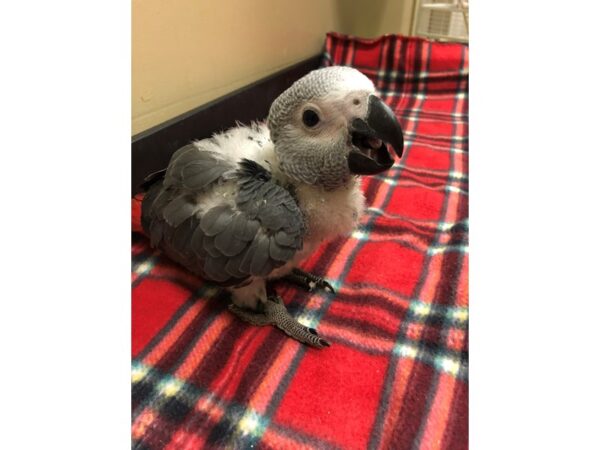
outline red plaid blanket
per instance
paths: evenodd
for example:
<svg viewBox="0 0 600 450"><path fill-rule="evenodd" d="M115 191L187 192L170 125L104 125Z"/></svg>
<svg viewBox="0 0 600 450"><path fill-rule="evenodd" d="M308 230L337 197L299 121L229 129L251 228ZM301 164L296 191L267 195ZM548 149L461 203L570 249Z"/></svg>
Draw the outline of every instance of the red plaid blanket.
<svg viewBox="0 0 600 450"><path fill-rule="evenodd" d="M384 175L364 178L364 189L369 207L358 229L350 236L326 244L303 265L304 269L326 276L337 289L337 294L310 294L286 284L278 288L291 313L314 325L333 345L321 351L301 345L273 327L252 327L229 314L224 297L150 248L144 236L133 235L132 347L133 447L139 449L257 448L274 449L296 448L341 449L386 448L467 449L468 420L467 346L468 300L468 46L391 35L375 40L363 40L336 34L327 35L325 64L353 65L370 77L402 122L406 138L405 158Z"/></svg>

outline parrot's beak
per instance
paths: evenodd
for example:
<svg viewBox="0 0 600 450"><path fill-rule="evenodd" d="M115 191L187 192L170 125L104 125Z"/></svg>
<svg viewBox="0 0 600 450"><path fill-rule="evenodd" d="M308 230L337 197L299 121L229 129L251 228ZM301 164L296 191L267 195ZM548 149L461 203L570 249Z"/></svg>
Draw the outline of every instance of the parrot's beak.
<svg viewBox="0 0 600 450"><path fill-rule="evenodd" d="M358 175L372 175L388 170L393 165L394 161L387 148L387 144L392 146L399 158L402 156L404 144L402 129L393 111L378 97L370 94L368 102L368 110L365 119L358 118L353 120L350 126L350 130L353 147L348 156L348 164L351 172Z"/></svg>

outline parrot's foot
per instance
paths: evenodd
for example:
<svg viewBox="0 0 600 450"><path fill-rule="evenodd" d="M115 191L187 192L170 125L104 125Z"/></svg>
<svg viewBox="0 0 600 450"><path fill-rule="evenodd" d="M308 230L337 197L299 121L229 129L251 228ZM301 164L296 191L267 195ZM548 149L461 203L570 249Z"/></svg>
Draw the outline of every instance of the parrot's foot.
<svg viewBox="0 0 600 450"><path fill-rule="evenodd" d="M262 312L251 311L247 309L241 308L234 304L229 304L229 310L241 319L254 325L261 326L270 324L279 328L289 336L298 341L318 348L322 348L326 346L330 346L329 342L319 336L314 328L309 328L302 325L291 316L285 307L281 298L277 295L268 297L265 303L260 302Z"/></svg>
<svg viewBox="0 0 600 450"><path fill-rule="evenodd" d="M322 278L306 272L300 269L294 268L291 273L290 273L283 278L285 280L293 283L302 287L308 291L312 292L319 289L322 289L328 292L335 293L335 291L329 282L328 282Z"/></svg>

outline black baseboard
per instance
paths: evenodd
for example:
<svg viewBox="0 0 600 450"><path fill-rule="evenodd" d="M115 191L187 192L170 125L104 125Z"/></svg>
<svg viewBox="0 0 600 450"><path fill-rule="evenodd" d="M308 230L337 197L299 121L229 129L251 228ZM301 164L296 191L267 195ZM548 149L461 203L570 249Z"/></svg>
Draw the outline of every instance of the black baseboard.
<svg viewBox="0 0 600 450"><path fill-rule="evenodd" d="M270 105L275 98L295 81L310 71L319 67L321 62L321 54L313 57L240 89L136 135L132 139L132 196L139 192L143 180L148 174L165 168L172 154L179 148L196 139L203 139L209 137L214 133L234 126L236 121L249 124L252 120L261 120L266 118Z"/></svg>

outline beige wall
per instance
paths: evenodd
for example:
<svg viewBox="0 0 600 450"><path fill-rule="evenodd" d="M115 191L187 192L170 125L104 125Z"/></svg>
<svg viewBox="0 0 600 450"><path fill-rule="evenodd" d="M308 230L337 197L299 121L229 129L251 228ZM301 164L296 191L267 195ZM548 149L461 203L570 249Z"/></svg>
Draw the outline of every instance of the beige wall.
<svg viewBox="0 0 600 450"><path fill-rule="evenodd" d="M336 2L339 22L339 31L345 33L363 37L376 37L384 34L391 33L410 34L413 6L416 0L339 0Z"/></svg>
<svg viewBox="0 0 600 450"><path fill-rule="evenodd" d="M132 133L135 134L318 53L322 50L325 32L332 31L370 37L385 33L409 33L413 0L174 0L132 0Z"/></svg>

